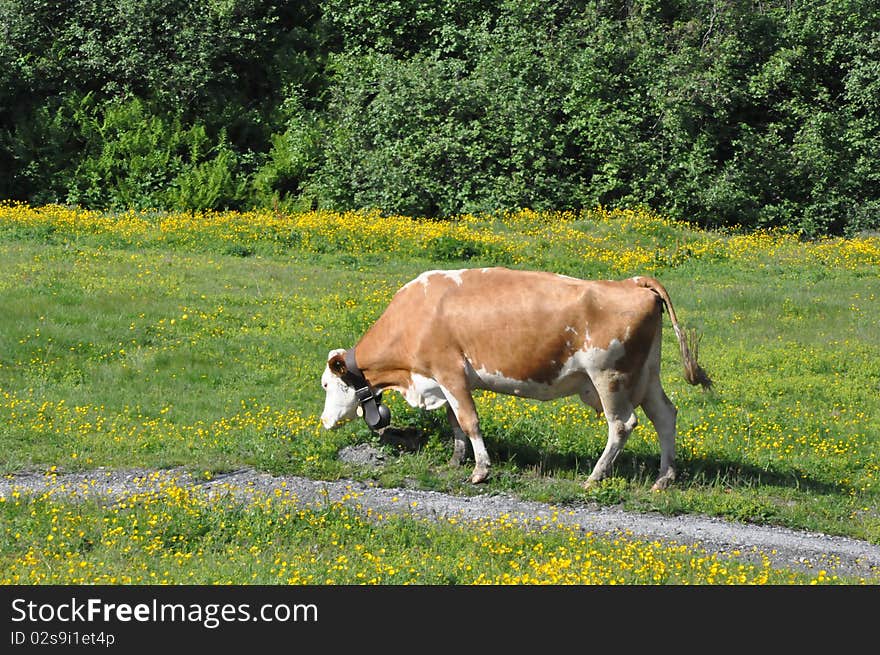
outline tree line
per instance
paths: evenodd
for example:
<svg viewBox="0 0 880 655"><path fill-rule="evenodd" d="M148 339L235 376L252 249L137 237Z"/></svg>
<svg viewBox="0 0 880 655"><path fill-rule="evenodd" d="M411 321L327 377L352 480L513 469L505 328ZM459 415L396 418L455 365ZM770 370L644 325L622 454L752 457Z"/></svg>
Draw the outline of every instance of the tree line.
<svg viewBox="0 0 880 655"><path fill-rule="evenodd" d="M61 203L101 209L241 209L255 207L355 209L365 207L432 218L516 208L555 210L642 205L703 226L788 227L808 236L880 229L880 3L871 0L115 0L0 0L0 197L38 204Z"/></svg>

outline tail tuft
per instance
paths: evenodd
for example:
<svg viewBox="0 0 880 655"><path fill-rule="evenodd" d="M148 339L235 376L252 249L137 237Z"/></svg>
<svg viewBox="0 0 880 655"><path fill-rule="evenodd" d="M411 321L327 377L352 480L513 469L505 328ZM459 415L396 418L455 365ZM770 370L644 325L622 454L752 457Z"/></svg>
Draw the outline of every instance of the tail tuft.
<svg viewBox="0 0 880 655"><path fill-rule="evenodd" d="M698 348L700 338L695 329L691 329L684 334L680 336L679 340L684 368L685 378L688 383L692 385L699 385L706 390L711 389L713 382L707 373L698 363Z"/></svg>
<svg viewBox="0 0 880 655"><path fill-rule="evenodd" d="M670 298L667 291L659 281L651 277L641 277L633 278L634 284L648 289L655 293L665 307L668 313L679 344L686 381L692 385L699 385L706 389L710 389L713 383L707 373L697 362L697 356L699 340L696 330L684 331L680 326Z"/></svg>

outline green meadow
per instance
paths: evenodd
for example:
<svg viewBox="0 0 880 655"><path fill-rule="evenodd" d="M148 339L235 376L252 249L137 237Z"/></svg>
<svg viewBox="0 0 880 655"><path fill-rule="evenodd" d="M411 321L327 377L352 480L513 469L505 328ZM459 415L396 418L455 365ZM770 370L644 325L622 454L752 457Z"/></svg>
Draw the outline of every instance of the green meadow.
<svg viewBox="0 0 880 655"><path fill-rule="evenodd" d="M100 213L50 206L3 205L0 209L0 473L59 472L112 468L184 466L206 477L241 467L326 479L349 478L463 494L507 493L560 505L582 500L663 513L700 513L745 522L779 525L880 541L880 237L805 241L784 232L707 232L645 211L521 212L424 222L376 213ZM382 443L359 420L329 433L318 426L323 400L320 378L329 349L351 346L379 315L397 288L426 269L490 265L545 269L586 278L655 274L666 285L682 323L700 332L699 359L716 384L710 392L686 385L668 318L664 318L663 382L678 410L677 481L667 492L649 491L660 462L656 434L643 414L610 479L587 492L581 486L606 443L606 422L574 398L542 403L485 393L476 398L493 467L485 485L469 485L470 465L450 467L452 440L442 411L426 415L387 393L394 424L422 430L425 445L417 452L404 452ZM368 521L342 507L302 508L290 499L246 509L225 502L213 509L179 491L114 508L50 499L6 498L0 505L0 576L6 582L466 583L499 582L749 583L818 581L816 576L726 568L711 558L683 572L681 562L696 561L690 552L656 552L655 544L586 544L568 533L503 525L461 526ZM382 469L361 468L338 460L339 449L366 441L388 453ZM627 553L662 565L615 580L611 572ZM571 572L590 553L608 563L608 577L579 578Z"/></svg>

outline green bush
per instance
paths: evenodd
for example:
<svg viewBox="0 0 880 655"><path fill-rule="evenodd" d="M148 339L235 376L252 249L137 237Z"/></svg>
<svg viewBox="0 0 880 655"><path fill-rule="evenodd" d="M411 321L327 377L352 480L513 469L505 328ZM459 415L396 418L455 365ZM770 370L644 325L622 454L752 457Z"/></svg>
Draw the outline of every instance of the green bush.
<svg viewBox="0 0 880 655"><path fill-rule="evenodd" d="M428 245L428 249L434 259L442 261L469 260L480 255L482 250L478 244L448 236L443 236L433 239Z"/></svg>
<svg viewBox="0 0 880 655"><path fill-rule="evenodd" d="M271 148L253 177L252 186L254 198L261 206L282 207L293 210L310 208L313 200L307 185L309 179L316 169L320 159L322 133L319 119L305 107L301 91L290 93L282 105L282 111L285 117L284 130L270 136Z"/></svg>
<svg viewBox="0 0 880 655"><path fill-rule="evenodd" d="M738 225L748 228L784 225L807 234L850 233L880 226L880 161L873 155L880 147L880 56L880 8L866 0L845 0L805 6L770 1L757 10L750 1L710 4L694 1L627 4L562 1L493 3L457 21L429 9L413 15L404 7L386 3L381 9L331 2L333 22L344 36L343 53L334 58L325 160L316 174L324 202L337 208L372 207L414 215L432 216L520 207L559 209L646 204L673 216L707 226ZM424 23L441 20L433 32Z"/></svg>
<svg viewBox="0 0 880 655"><path fill-rule="evenodd" d="M820 3L681 0L515 0L381 2L227 0L220 2L137 0L103 3L6 0L0 3L0 169L0 196L38 204L70 201L93 207L219 208L258 205L294 210L323 206L338 209L372 208L415 216L441 217L527 207L536 210L647 206L702 226L787 227L809 236L880 230L880 6L873 0L832 0Z"/></svg>
<svg viewBox="0 0 880 655"><path fill-rule="evenodd" d="M237 178L237 156L225 141L225 135L221 135L220 143L207 154L214 154L213 158L204 160L189 166L176 176L166 193L167 201L163 204L178 209L187 210L235 208L240 207L245 196L247 180Z"/></svg>
<svg viewBox="0 0 880 655"><path fill-rule="evenodd" d="M69 181L66 202L91 207L123 209L131 208L218 209L238 206L245 185L235 181L236 157L225 142L225 135L221 133L217 145L213 145L205 127L199 123L186 127L178 116L169 120L151 113L139 98L102 104L84 102L76 117L80 136L84 142L83 154Z"/></svg>

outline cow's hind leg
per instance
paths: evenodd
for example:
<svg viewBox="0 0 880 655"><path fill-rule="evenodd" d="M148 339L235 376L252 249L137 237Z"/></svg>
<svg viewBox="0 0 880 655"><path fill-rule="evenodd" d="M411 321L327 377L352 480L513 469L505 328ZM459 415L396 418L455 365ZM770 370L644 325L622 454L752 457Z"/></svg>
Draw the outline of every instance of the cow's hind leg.
<svg viewBox="0 0 880 655"><path fill-rule="evenodd" d="M460 426L450 405L447 405L447 418L452 429L454 441L453 448L453 453L449 463L452 465L458 466L464 463L466 454L467 444L467 436Z"/></svg>
<svg viewBox="0 0 880 655"><path fill-rule="evenodd" d="M656 429L660 445L661 457L659 475L651 489L657 491L665 489L675 478L674 462L675 456L676 425L677 411L673 404L666 395L658 378L649 385L646 396L641 405L645 413Z"/></svg>
<svg viewBox="0 0 880 655"><path fill-rule="evenodd" d="M475 484L485 481L489 474L490 460L481 434L477 412L472 396L465 386L458 385L451 387L444 386L443 390L452 411L452 416L463 434L467 436L471 444L475 461L475 465L469 480ZM457 454L461 453L463 459L464 440L459 440L453 423L453 430L456 434L456 442L453 454L453 461L455 461Z"/></svg>
<svg viewBox="0 0 880 655"><path fill-rule="evenodd" d="M637 417L627 395L622 392L607 392L601 393L603 407L609 430L605 449L595 465L584 486L585 488L589 488L595 483L605 478L610 474L612 465L619 454L637 423Z"/></svg>

